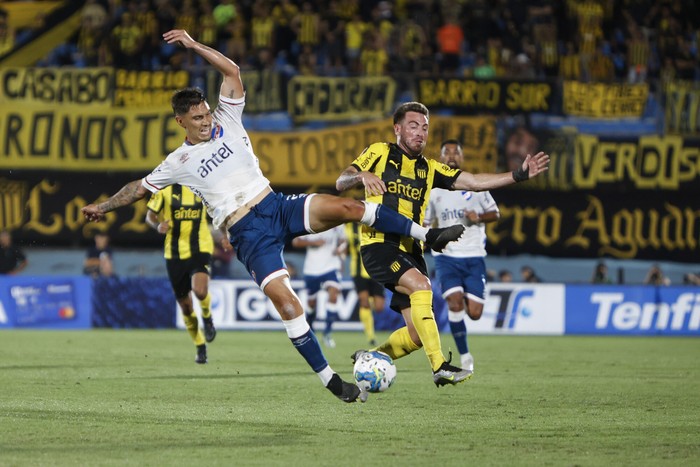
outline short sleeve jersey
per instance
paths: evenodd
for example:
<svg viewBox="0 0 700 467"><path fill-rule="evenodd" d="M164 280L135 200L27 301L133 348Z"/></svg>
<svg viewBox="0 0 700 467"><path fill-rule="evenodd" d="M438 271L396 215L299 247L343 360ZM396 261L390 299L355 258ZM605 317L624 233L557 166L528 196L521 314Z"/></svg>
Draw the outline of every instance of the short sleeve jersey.
<svg viewBox="0 0 700 467"><path fill-rule="evenodd" d="M449 243L443 251L445 255L453 257L486 257L486 232L484 223L476 224L469 223L466 217L466 212L473 211L480 215L488 212L499 211L497 204L489 192L455 191L436 189L431 194L425 221L427 225L435 221L438 227L442 228L461 223L465 226L465 232L457 241ZM434 256L442 253L433 252Z"/></svg>
<svg viewBox="0 0 700 467"><path fill-rule="evenodd" d="M326 231L307 235L300 237L306 240L324 240L323 244L319 246L310 246L306 248L306 252L303 270L304 275L312 276L316 276L331 272L340 270L342 266L341 260L336 251L338 247L345 239L345 228L341 225Z"/></svg>
<svg viewBox="0 0 700 467"><path fill-rule="evenodd" d="M232 99L220 95L219 105L213 113L212 139L194 145L187 142L168 155L166 159L148 175L142 181L143 186L154 193L167 186L177 183L188 187L203 201L212 220L213 226L218 229L223 223L227 216L255 197L269 186L269 181L261 172L258 159L254 153L250 139L242 124L242 113L246 98Z"/></svg>
<svg viewBox="0 0 700 467"><path fill-rule="evenodd" d="M170 228L166 234L164 245L164 258L169 259L186 260L200 253L213 254L213 241L206 217L206 213L201 199L186 187L176 184L167 187L153 194L147 206L150 210L160 215L162 220L169 222Z"/></svg>
<svg viewBox="0 0 700 467"><path fill-rule="evenodd" d="M450 189L461 172L433 159L427 159L423 155L412 157L404 153L395 143L373 143L351 164L358 170L372 172L384 181L387 191L381 195L372 195L365 191L365 199L370 202L374 202L396 211L422 226L431 190L435 188ZM377 243L386 243L395 245L410 253L422 251L420 244L412 238L395 234L386 234L375 230L368 226L363 225L361 242L362 246Z"/></svg>

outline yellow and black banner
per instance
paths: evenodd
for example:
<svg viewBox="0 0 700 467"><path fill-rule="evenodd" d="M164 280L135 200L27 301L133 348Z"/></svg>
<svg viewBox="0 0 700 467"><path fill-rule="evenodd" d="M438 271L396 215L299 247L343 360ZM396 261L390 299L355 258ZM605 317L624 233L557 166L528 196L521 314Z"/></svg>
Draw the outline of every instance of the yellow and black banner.
<svg viewBox="0 0 700 467"><path fill-rule="evenodd" d="M556 87L552 82L542 81L478 80L474 79L429 77L431 78L418 78L416 83L417 99L430 108L450 108L460 113L512 113L551 112L555 111L556 95Z"/></svg>
<svg viewBox="0 0 700 467"><path fill-rule="evenodd" d="M175 91L189 86L190 76L187 71L132 71L118 69L114 71L114 96L113 103L115 107L160 108L170 108L170 100Z"/></svg>
<svg viewBox="0 0 700 467"><path fill-rule="evenodd" d="M41 169L83 171L143 171L148 173L160 163L165 155L183 143L184 135L168 109L136 108L121 108L105 109L99 106L42 106L12 107L4 105L0 108L0 170L17 169Z"/></svg>
<svg viewBox="0 0 700 467"><path fill-rule="evenodd" d="M667 133L686 135L700 136L700 83L696 82L680 81L668 83L665 89L665 124Z"/></svg>
<svg viewBox="0 0 700 467"><path fill-rule="evenodd" d="M27 106L34 106L45 109L58 106L71 105L98 108L109 108L112 104L113 78L113 69L106 68L18 68L0 68L0 104L4 110L23 108Z"/></svg>
<svg viewBox="0 0 700 467"><path fill-rule="evenodd" d="M566 115L596 118L624 118L628 117L637 118L643 116L649 92L649 84L620 84L584 83L573 81L565 81L563 85L563 113Z"/></svg>
<svg viewBox="0 0 700 467"><path fill-rule="evenodd" d="M392 107L395 101L396 85L395 81L389 77L316 77L296 76L289 81L287 88L287 109L290 116L297 122L316 121L332 121L353 120L373 118L381 118L393 111Z"/></svg>

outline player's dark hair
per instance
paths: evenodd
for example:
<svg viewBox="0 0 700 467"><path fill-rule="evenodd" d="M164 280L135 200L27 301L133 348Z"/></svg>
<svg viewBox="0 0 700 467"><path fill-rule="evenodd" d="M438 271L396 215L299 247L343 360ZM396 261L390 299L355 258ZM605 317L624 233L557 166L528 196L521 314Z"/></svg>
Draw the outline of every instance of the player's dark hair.
<svg viewBox="0 0 700 467"><path fill-rule="evenodd" d="M424 115L429 119L429 111L427 107L423 104L419 102L408 102L400 105L395 111L393 115L393 120L394 124L402 122L407 112L416 112Z"/></svg>
<svg viewBox="0 0 700 467"><path fill-rule="evenodd" d="M440 146L441 152L444 147L444 146L449 144L453 144L458 146L458 148L462 149L462 146L460 142L456 139L449 139L442 142L441 147Z"/></svg>
<svg viewBox="0 0 700 467"><path fill-rule="evenodd" d="M176 91L171 98L171 105L175 115L184 115L194 106L196 106L205 101L205 96L202 90L198 88L184 88L184 89Z"/></svg>

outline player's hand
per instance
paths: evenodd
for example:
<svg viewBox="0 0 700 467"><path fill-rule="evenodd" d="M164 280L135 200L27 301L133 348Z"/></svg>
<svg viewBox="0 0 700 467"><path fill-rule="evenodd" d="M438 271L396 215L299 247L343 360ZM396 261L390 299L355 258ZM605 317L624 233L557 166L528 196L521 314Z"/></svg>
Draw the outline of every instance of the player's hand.
<svg viewBox="0 0 700 467"><path fill-rule="evenodd" d="M376 175L370 172L360 172L358 176L359 176L362 182L365 187L366 191L369 195L380 195L386 192L386 186L383 180Z"/></svg>
<svg viewBox="0 0 700 467"><path fill-rule="evenodd" d="M105 213L100 210L97 205L93 204L89 204L81 209L81 211L87 221L92 222L99 222L104 219Z"/></svg>
<svg viewBox="0 0 700 467"><path fill-rule="evenodd" d="M469 211L465 213L465 216L470 224L475 224L479 223L479 215L474 211Z"/></svg>
<svg viewBox="0 0 700 467"><path fill-rule="evenodd" d="M549 155L539 151L536 155L532 156L529 153L523 162L522 166L522 170L528 173L528 178L532 178L545 171L548 170L549 166L550 159Z"/></svg>
<svg viewBox="0 0 700 467"><path fill-rule="evenodd" d="M168 221L164 221L160 223L159 224L157 228L158 233L162 234L166 234L170 228L169 222Z"/></svg>
<svg viewBox="0 0 700 467"><path fill-rule="evenodd" d="M227 252L233 250L233 248L229 240L228 235L223 235L219 241L219 244L223 251Z"/></svg>
<svg viewBox="0 0 700 467"><path fill-rule="evenodd" d="M174 30L171 30L163 34L163 39L169 44L176 43L186 48L190 48L197 43L185 30L178 29Z"/></svg>

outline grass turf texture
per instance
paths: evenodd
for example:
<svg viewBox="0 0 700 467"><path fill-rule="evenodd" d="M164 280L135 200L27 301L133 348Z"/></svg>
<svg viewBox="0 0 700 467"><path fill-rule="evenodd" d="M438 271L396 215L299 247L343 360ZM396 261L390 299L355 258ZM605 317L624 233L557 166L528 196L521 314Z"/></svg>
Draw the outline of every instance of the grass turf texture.
<svg viewBox="0 0 700 467"><path fill-rule="evenodd" d="M423 351L397 361L398 375L394 386L384 394L372 395L366 404L343 404L325 390L293 348L283 332L221 332L209 349L209 365L194 364L195 350L184 331L114 331L54 332L13 330L0 332L0 465L376 465L698 465L700 461L700 338L542 337L472 336L469 341L476 360L475 378L455 387L435 388ZM324 349L332 366L348 379L351 371L350 354L365 343L360 333L336 333L337 349ZM452 345L451 336L443 335L443 346Z"/></svg>

